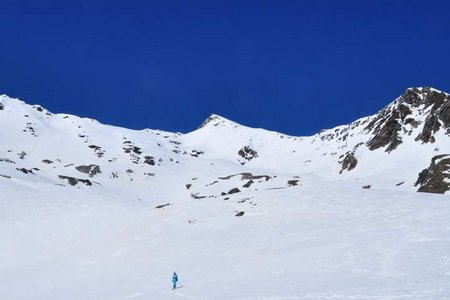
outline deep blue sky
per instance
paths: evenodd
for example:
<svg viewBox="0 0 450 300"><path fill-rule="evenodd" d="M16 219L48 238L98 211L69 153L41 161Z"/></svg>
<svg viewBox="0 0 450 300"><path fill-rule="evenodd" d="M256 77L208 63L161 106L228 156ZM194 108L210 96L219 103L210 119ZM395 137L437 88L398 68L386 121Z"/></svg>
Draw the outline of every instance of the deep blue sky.
<svg viewBox="0 0 450 300"><path fill-rule="evenodd" d="M166 1L41 1L0 0L0 92L22 99L32 104L40 104L54 112L64 112L97 119L102 122L136 129L149 128L185 132L195 129L210 113L216 113L248 126L261 127L295 135L305 135L375 113L408 87L426 85L450 92L450 1Z"/></svg>

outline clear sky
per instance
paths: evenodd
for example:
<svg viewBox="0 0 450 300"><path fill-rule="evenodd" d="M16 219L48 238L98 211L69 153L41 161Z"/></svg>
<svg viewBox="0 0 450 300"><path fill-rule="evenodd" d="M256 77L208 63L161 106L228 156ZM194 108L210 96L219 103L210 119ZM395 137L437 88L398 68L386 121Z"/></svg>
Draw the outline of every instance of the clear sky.
<svg viewBox="0 0 450 300"><path fill-rule="evenodd" d="M193 130L212 112L249 126L270 129L294 135L307 135L375 113L409 87L426 85L450 92L450 1L280 1L193 1L93 1L0 0L0 93L25 100L31 104L40 104L54 112L64 112L97 119L101 122L136 129L149 128L185 132Z"/></svg>

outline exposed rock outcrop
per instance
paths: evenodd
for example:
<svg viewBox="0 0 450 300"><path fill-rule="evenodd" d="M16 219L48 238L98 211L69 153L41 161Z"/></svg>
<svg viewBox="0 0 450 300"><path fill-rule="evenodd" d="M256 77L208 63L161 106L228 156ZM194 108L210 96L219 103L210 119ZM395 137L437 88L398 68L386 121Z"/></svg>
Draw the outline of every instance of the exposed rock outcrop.
<svg viewBox="0 0 450 300"><path fill-rule="evenodd" d="M199 129L204 127L213 121L218 119L218 116L214 115L210 115L199 127Z"/></svg>
<svg viewBox="0 0 450 300"><path fill-rule="evenodd" d="M79 182L83 183L87 186L92 186L92 182L90 180L84 179L80 179L68 176L60 175L58 177L63 180L67 180L70 185L74 186L78 184Z"/></svg>
<svg viewBox="0 0 450 300"><path fill-rule="evenodd" d="M435 139L433 135L435 133L440 129L441 125L436 115L429 115L425 121L422 132L416 137L416 141L421 141L425 143L429 142L434 143Z"/></svg>
<svg viewBox="0 0 450 300"><path fill-rule="evenodd" d="M290 180L287 182L289 187L298 186L298 184L299 180Z"/></svg>
<svg viewBox="0 0 450 300"><path fill-rule="evenodd" d="M356 158L352 152L348 152L340 163L342 164L342 168L340 172L341 175L344 170L350 171L356 167L358 162Z"/></svg>
<svg viewBox="0 0 450 300"><path fill-rule="evenodd" d="M92 164L90 165L85 165L77 166L75 169L80 172L83 173L87 174L91 177L95 176L96 174L101 173L100 167L97 165Z"/></svg>
<svg viewBox="0 0 450 300"><path fill-rule="evenodd" d="M416 141L421 141L424 143L434 143L435 139L433 135L442 128L446 130L446 134L450 134L450 96L442 92L439 92L434 90L430 90L426 96L424 100L425 104L425 109L429 109L428 115L426 119L421 133L416 137Z"/></svg>
<svg viewBox="0 0 450 300"><path fill-rule="evenodd" d="M230 190L227 194L235 194L241 192L238 188L234 188Z"/></svg>
<svg viewBox="0 0 450 300"><path fill-rule="evenodd" d="M15 162L7 158L0 158L0 162L4 162L12 164L15 164Z"/></svg>
<svg viewBox="0 0 450 300"><path fill-rule="evenodd" d="M418 192L438 193L442 194L450 190L450 154L444 154L442 155L437 155L432 158L430 166L419 173L415 186L419 186Z"/></svg>
<svg viewBox="0 0 450 300"><path fill-rule="evenodd" d="M386 147L385 151L389 152L396 149L402 142L402 134L411 134L411 128L417 128L425 119L423 127L415 139L424 143L434 143L435 139L434 134L442 128L446 130L446 134L450 134L450 95L444 93L428 87L422 87L420 88L409 88L397 99L378 113L365 128L368 131L374 136L366 143L370 150L375 150L381 148Z"/></svg>
<svg viewBox="0 0 450 300"><path fill-rule="evenodd" d="M212 114L199 126L199 130L200 129L207 126L208 125L214 126L218 126L227 122L228 121L229 123L229 121L222 117L214 114Z"/></svg>
<svg viewBox="0 0 450 300"><path fill-rule="evenodd" d="M166 203L166 204L159 205L154 208L159 209L166 207L166 206L170 206L171 204L170 203Z"/></svg>
<svg viewBox="0 0 450 300"><path fill-rule="evenodd" d="M399 116L399 111L394 111L389 115L387 113L385 117L383 113L366 127L370 129L374 128L373 129L375 134L373 138L367 142L367 146L368 146L370 150L375 150L379 148L386 147L386 152L389 152L397 148L402 142L399 136L399 133L401 129L401 126L398 120Z"/></svg>
<svg viewBox="0 0 450 300"><path fill-rule="evenodd" d="M254 182L254 181L250 179L250 180L241 187L245 188L249 188Z"/></svg>
<svg viewBox="0 0 450 300"><path fill-rule="evenodd" d="M25 174L34 174L33 170L24 168L16 168L16 170L23 172Z"/></svg>
<svg viewBox="0 0 450 300"><path fill-rule="evenodd" d="M150 164L148 165L154 166L155 164L155 158L151 156L145 156L144 159L145 159L144 162L146 164Z"/></svg>
<svg viewBox="0 0 450 300"><path fill-rule="evenodd" d="M248 146L245 146L239 150L238 153L243 159L247 161L251 161L253 159L258 157L258 152L252 149ZM241 161L241 164L245 164L245 161Z"/></svg>

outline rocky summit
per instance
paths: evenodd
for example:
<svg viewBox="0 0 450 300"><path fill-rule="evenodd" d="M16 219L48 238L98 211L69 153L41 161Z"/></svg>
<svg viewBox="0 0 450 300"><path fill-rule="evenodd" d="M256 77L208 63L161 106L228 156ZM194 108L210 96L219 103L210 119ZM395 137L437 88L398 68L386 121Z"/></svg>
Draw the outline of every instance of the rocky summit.
<svg viewBox="0 0 450 300"><path fill-rule="evenodd" d="M450 134L450 96L447 94L428 87L412 88L408 89L396 100L385 108L368 124L367 128L375 135L368 143L369 148L372 150L387 146L385 151L391 151L401 144L402 140L401 136L405 133L409 135L413 134L417 134L415 139L424 143L434 143L435 139L434 135L442 128L446 134ZM416 129L420 126L418 135Z"/></svg>

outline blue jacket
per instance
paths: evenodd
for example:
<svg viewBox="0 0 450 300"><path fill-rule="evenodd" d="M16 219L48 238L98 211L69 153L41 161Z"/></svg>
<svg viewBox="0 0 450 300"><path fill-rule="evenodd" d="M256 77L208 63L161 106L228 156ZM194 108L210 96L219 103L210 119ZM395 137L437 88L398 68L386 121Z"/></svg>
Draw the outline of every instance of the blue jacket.
<svg viewBox="0 0 450 300"><path fill-rule="evenodd" d="M172 282L177 282L178 281L178 277L176 273L174 272L172 280Z"/></svg>

